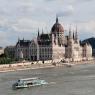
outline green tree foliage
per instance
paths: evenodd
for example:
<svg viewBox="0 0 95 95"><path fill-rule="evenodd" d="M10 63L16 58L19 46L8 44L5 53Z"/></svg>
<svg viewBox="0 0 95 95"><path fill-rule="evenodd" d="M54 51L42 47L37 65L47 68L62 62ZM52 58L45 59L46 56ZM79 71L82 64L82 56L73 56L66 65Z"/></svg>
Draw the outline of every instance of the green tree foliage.
<svg viewBox="0 0 95 95"><path fill-rule="evenodd" d="M6 54L2 54L1 53L0 58L5 57L7 57Z"/></svg>
<svg viewBox="0 0 95 95"><path fill-rule="evenodd" d="M11 64L14 60L10 58L7 57L6 54L1 54L0 57L0 64Z"/></svg>
<svg viewBox="0 0 95 95"><path fill-rule="evenodd" d="M2 57L1 59L0 57L0 64L11 64L12 60L9 58Z"/></svg>

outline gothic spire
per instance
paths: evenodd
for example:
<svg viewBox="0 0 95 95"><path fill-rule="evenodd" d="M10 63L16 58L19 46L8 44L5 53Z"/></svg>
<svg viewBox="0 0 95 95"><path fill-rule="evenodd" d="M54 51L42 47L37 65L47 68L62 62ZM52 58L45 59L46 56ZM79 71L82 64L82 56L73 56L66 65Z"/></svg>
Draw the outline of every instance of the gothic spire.
<svg viewBox="0 0 95 95"><path fill-rule="evenodd" d="M43 31L43 27L42 30L42 34L44 34Z"/></svg>
<svg viewBox="0 0 95 95"><path fill-rule="evenodd" d="M69 31L69 38L71 38L71 26L70 24Z"/></svg>
<svg viewBox="0 0 95 95"><path fill-rule="evenodd" d="M39 27L38 29L38 38L39 36Z"/></svg>
<svg viewBox="0 0 95 95"><path fill-rule="evenodd" d="M73 39L75 39L75 35L73 31Z"/></svg>
<svg viewBox="0 0 95 95"><path fill-rule="evenodd" d="M20 38L18 36L18 42L20 42Z"/></svg>
<svg viewBox="0 0 95 95"><path fill-rule="evenodd" d="M23 40L24 42L24 38L23 36Z"/></svg>
<svg viewBox="0 0 95 95"><path fill-rule="evenodd" d="M77 25L76 27L76 31L75 35L76 41L78 38L77 29Z"/></svg>

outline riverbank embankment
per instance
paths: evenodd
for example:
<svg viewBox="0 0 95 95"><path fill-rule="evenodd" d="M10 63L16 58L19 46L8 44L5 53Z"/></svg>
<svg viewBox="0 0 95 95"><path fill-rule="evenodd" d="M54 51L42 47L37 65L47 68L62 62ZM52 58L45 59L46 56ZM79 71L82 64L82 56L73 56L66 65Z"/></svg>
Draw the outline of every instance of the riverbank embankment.
<svg viewBox="0 0 95 95"><path fill-rule="evenodd" d="M54 64L53 66L51 62L47 62L43 64L44 63L38 62L40 63L34 62L19 62L21 63L8 64L6 64L0 65L0 72L4 72L13 71L21 70L34 69L44 68L48 68L55 67Z"/></svg>
<svg viewBox="0 0 95 95"><path fill-rule="evenodd" d="M8 64L0 65L0 72L5 72L14 71L21 70L34 69L47 68L52 68L56 66L63 66L65 65L61 63L61 62L54 65L53 65L51 61L48 61L43 64L42 62L23 62L11 64ZM90 60L92 61L88 61L74 62L70 62L69 64L77 65L82 64L94 64L95 62L95 60Z"/></svg>

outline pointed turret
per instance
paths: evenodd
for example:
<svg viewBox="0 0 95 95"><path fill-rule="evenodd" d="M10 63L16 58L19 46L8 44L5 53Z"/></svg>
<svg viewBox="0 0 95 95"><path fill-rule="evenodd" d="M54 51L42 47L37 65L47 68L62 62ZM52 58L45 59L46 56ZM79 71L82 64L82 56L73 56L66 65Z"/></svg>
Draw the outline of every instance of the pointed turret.
<svg viewBox="0 0 95 95"><path fill-rule="evenodd" d="M73 31L73 39L75 39L75 35Z"/></svg>
<svg viewBox="0 0 95 95"><path fill-rule="evenodd" d="M69 38L71 38L71 26L70 24L69 31Z"/></svg>
<svg viewBox="0 0 95 95"><path fill-rule="evenodd" d="M79 43L78 35L77 30L77 25L76 27L75 38L75 42Z"/></svg>
<svg viewBox="0 0 95 95"><path fill-rule="evenodd" d="M75 38L76 42L78 39L77 29L77 25L76 27Z"/></svg>
<svg viewBox="0 0 95 95"><path fill-rule="evenodd" d="M40 34L39 33L39 27L38 30L38 38Z"/></svg>

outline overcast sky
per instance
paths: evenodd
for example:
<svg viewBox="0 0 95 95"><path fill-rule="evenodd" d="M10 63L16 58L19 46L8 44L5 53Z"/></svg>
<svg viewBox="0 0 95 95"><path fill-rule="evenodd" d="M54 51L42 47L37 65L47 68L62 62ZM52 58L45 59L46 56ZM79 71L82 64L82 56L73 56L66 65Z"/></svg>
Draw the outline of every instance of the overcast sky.
<svg viewBox="0 0 95 95"><path fill-rule="evenodd" d="M63 26L65 30L65 34L69 33L68 32L68 29L71 23L72 29L72 31L74 31L77 24L78 29L78 33L81 40L82 38L82 40L86 38L93 37L95 36L95 0L0 0L0 46L14 45L18 39L18 37L22 39L23 39L23 36L26 39L32 39L36 37L38 29L39 28L41 34L42 30L42 28L45 33L49 33L51 29L51 28L55 22L56 16L57 14L59 17L59 21Z"/></svg>

